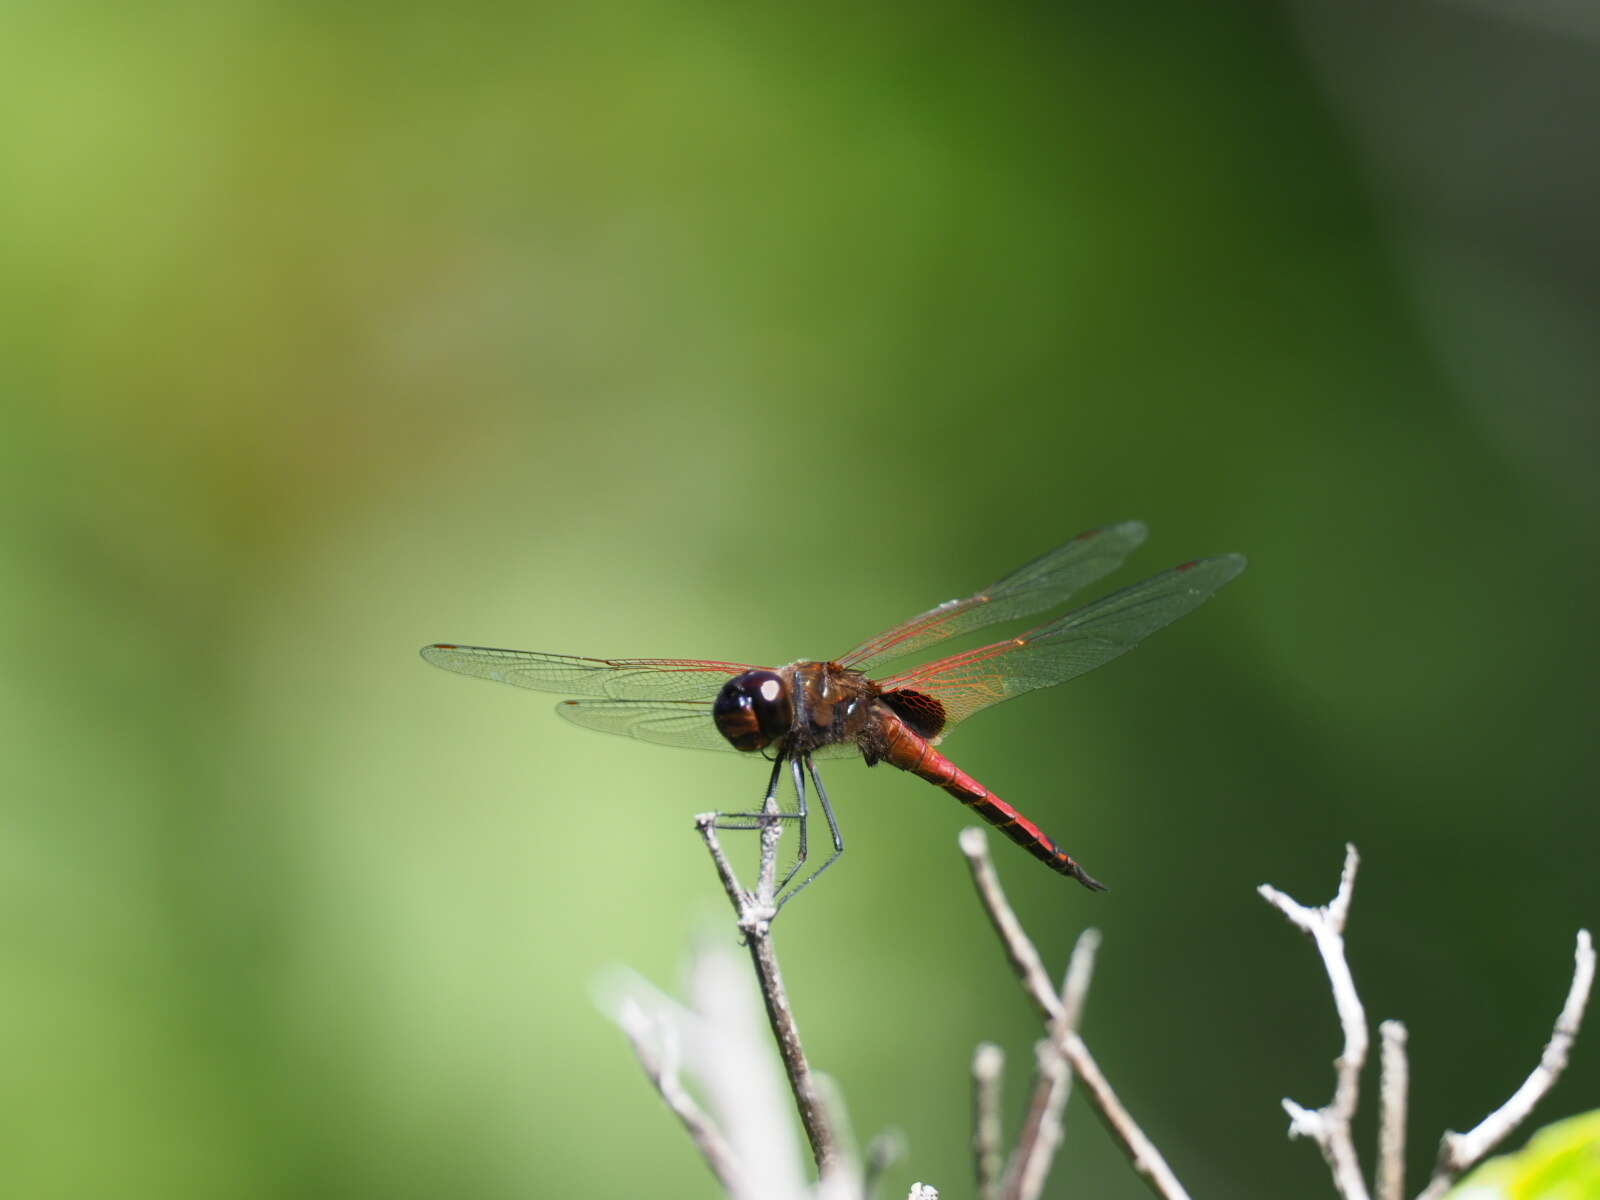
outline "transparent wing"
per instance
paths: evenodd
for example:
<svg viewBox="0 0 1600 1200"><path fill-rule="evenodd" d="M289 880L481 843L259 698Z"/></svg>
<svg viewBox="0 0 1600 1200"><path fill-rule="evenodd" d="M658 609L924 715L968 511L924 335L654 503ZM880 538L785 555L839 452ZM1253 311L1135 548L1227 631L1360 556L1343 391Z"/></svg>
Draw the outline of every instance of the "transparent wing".
<svg viewBox="0 0 1600 1200"><path fill-rule="evenodd" d="M844 666L870 671L869 664L894 660L939 642L1005 621L1035 614L1065 602L1070 594L1116 569L1145 539L1149 530L1142 522L1130 521L1085 532L972 596L948 601L864 642L838 660Z"/></svg>
<svg viewBox="0 0 1600 1200"><path fill-rule="evenodd" d="M643 701L604 699L562 701L555 710L567 720L584 727L662 745L694 749L737 751L717 730L712 718L711 703L702 701Z"/></svg>
<svg viewBox="0 0 1600 1200"><path fill-rule="evenodd" d="M945 710L942 734L977 711L1032 690L1065 682L1128 652L1148 636L1199 606L1244 569L1247 559L1237 554L1189 562L1123 589L1013 639L987 645L878 681L883 692L906 689L934 697Z"/></svg>
<svg viewBox="0 0 1600 1200"><path fill-rule="evenodd" d="M422 649L421 656L431 664L453 672L533 689L571 695L640 700L712 700L727 678L753 668L746 664L689 659L601 659L514 650L437 643Z"/></svg>
<svg viewBox="0 0 1600 1200"><path fill-rule="evenodd" d="M711 703L703 701L641 701L605 699L563 700L555 710L565 719L586 728L629 737L656 744L683 748L740 752L717 731L713 721ZM854 743L822 747L813 756L827 758L856 757L860 752Z"/></svg>

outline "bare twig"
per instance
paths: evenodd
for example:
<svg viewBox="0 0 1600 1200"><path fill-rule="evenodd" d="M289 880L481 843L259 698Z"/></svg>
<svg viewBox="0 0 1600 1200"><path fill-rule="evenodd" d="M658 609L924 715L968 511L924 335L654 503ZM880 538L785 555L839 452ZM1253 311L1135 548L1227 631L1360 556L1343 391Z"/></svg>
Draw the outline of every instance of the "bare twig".
<svg viewBox="0 0 1600 1200"><path fill-rule="evenodd" d="M747 1195L742 1173L728 1144L707 1115L683 1088L678 1075L678 1048L673 1032L665 1022L652 1022L637 1002L623 1001L616 1015L619 1024L630 1041L641 1066L668 1106L679 1119L722 1187L731 1195ZM656 1034L659 1050L651 1044L652 1030Z"/></svg>
<svg viewBox="0 0 1600 1200"><path fill-rule="evenodd" d="M701 813L695 819L696 827L701 833L726 892L742 922L752 898L739 883L716 835L715 823L720 813Z"/></svg>
<svg viewBox="0 0 1600 1200"><path fill-rule="evenodd" d="M1060 995L1060 1012L1050 1023L1049 1038L1038 1044L1035 1088L1008 1175L1007 1195L1018 1200L1032 1200L1041 1193L1062 1137L1062 1113L1070 1092L1072 1072L1065 1050L1066 1038L1076 1034L1092 976L1094 959L1100 940L1097 930L1083 930L1074 948Z"/></svg>
<svg viewBox="0 0 1600 1200"><path fill-rule="evenodd" d="M777 850L783 831L778 815L780 811L775 788L766 798L763 811L770 819L765 822L760 831L760 849L756 897L764 907L774 907L777 860Z"/></svg>
<svg viewBox="0 0 1600 1200"><path fill-rule="evenodd" d="M1100 935L1089 929L1080 936L1059 995L1051 986L1040 956L1004 896L981 830L968 828L960 837L979 896L1027 995L1047 1021L1047 1037L1037 1045L1038 1069L1030 1108L1009 1166L1001 1173L1000 1083L1003 1059L997 1046L981 1045L974 1059L974 1154L979 1200L1036 1200L1061 1140L1061 1117L1074 1076L1133 1167L1162 1200L1189 1200L1163 1158L1122 1106L1078 1031ZM764 822L757 891L741 886L717 838L714 813L696 819L749 949L770 1024L822 1180L817 1197L855 1197L864 1185L853 1147L838 1140L848 1123L807 1063L771 943L779 821ZM1291 1136L1309 1136L1319 1144L1343 1200L1369 1200L1350 1131L1369 1042L1366 1018L1345 954L1344 937L1359 859L1354 846L1348 846L1338 889L1328 906L1312 908L1265 884L1259 894L1314 940L1325 967L1344 1038L1330 1104L1312 1111L1286 1099ZM1596 956L1590 933L1578 931L1572 984L1538 1064L1511 1097L1466 1134L1447 1132L1441 1142L1438 1165L1418 1200L1441 1200L1454 1182L1525 1119L1565 1070L1594 981ZM668 1015L651 1017L645 1004L629 1000L614 1010L649 1078L688 1132L722 1186L733 1196L749 1192L747 1168L770 1155L747 1153L734 1127L733 1146L679 1082L678 1029ZM1374 1185L1375 1200L1399 1200L1403 1193L1408 1075L1403 1024L1383 1022L1378 1165ZM883 1145L869 1152L867 1187L886 1159ZM781 1118L781 1091L774 1090L770 1127L790 1129ZM908 1200L937 1200L937 1191L918 1182ZM726 1122L731 1109L715 1106Z"/></svg>
<svg viewBox="0 0 1600 1200"><path fill-rule="evenodd" d="M999 1200L1003 1163L1001 1111L1001 1090L1004 1062L1003 1050L991 1043L981 1043L975 1052L972 1065L974 1125L972 1142L977 1200Z"/></svg>
<svg viewBox="0 0 1600 1200"><path fill-rule="evenodd" d="M1400 1021L1388 1020L1379 1025L1381 1051L1380 1060L1381 1076L1379 1094L1379 1153L1374 1191L1376 1200L1402 1200L1404 1189L1404 1162L1408 1096L1408 1063L1406 1051L1407 1030Z"/></svg>
<svg viewBox="0 0 1600 1200"><path fill-rule="evenodd" d="M1099 930L1091 928L1083 931L1075 944L1063 981L1061 992L1062 1010L1052 1032L1059 1035L1077 1030L1081 1021L1101 939Z"/></svg>
<svg viewBox="0 0 1600 1200"><path fill-rule="evenodd" d="M740 885L722 849L715 830L716 813L698 815L696 825L700 831L737 916L737 922L749 951L770 1023L819 1173L826 1176L836 1166L838 1141L810 1071L783 982L771 938L771 922L777 911L772 900L777 824L776 820L762 831L761 895L752 895Z"/></svg>
<svg viewBox="0 0 1600 1200"><path fill-rule="evenodd" d="M1447 1192L1456 1178L1490 1151L1530 1114L1535 1105L1553 1086L1567 1065L1570 1049L1578 1033L1595 974L1596 955L1589 931L1580 929L1576 941L1574 975L1563 1006L1537 1066L1511 1097L1466 1134L1447 1132L1442 1138L1436 1170L1418 1200L1436 1200Z"/></svg>
<svg viewBox="0 0 1600 1200"><path fill-rule="evenodd" d="M1325 965L1346 1041L1336 1064L1336 1094L1328 1106L1311 1112L1289 1100L1282 1102L1291 1116L1290 1136L1308 1136L1317 1141L1333 1173L1336 1190L1347 1200L1368 1200L1350 1132L1368 1040L1365 1015L1344 954L1343 936L1359 855L1349 846L1336 898L1325 908L1307 908L1270 886L1261 885L1259 893L1314 939ZM1445 1133L1435 1171L1418 1200L1440 1200L1458 1177L1508 1135L1527 1116L1564 1070L1581 1022L1595 972L1595 953L1588 930L1578 931L1574 973L1569 993L1538 1065L1514 1094L1467 1134ZM1402 1195L1407 1079L1404 1027L1397 1022L1383 1023L1383 1057L1380 1093L1380 1159L1376 1182L1378 1200L1397 1200Z"/></svg>
<svg viewBox="0 0 1600 1200"><path fill-rule="evenodd" d="M1053 1020L1060 1012L1060 1003L1036 948L1026 934L1006 899L987 851L987 841L982 829L968 827L959 834L959 846L968 860L974 883L986 910L1025 989L1045 1020Z"/></svg>
<svg viewBox="0 0 1600 1200"><path fill-rule="evenodd" d="M1053 1028L1069 1006L1053 989L1037 952L1005 898L988 855L986 837L981 829L967 828L960 835L960 847L968 859L977 892L1029 997ZM1165 1200L1188 1200L1187 1194L1165 1161L1123 1107L1080 1036L1074 1031L1059 1039L1060 1054L1083 1082L1095 1109L1129 1157L1136 1172ZM1076 991L1071 970L1065 992L1081 1008L1081 993ZM1084 969L1093 961L1091 940Z"/></svg>
<svg viewBox="0 0 1600 1200"><path fill-rule="evenodd" d="M1291 1118L1290 1136L1309 1136L1316 1141L1330 1167L1338 1194L1346 1200L1370 1200L1351 1134L1351 1123L1359 1097L1359 1078L1366 1059L1369 1037L1366 1016L1344 954L1343 931L1348 915L1359 857L1354 846L1349 844L1336 897L1325 907L1309 908L1269 885L1260 885L1258 892L1315 942L1327 972L1344 1038L1343 1048L1336 1061L1335 1097L1322 1109L1308 1110L1286 1098L1282 1103Z"/></svg>
<svg viewBox="0 0 1600 1200"><path fill-rule="evenodd" d="M1072 1068L1062 1050L1046 1039L1035 1044L1036 1063L1033 1090L1018 1142L1007 1171L1002 1194L1005 1200L1036 1200L1046 1181L1062 1136L1062 1113L1070 1091Z"/></svg>
<svg viewBox="0 0 1600 1200"><path fill-rule="evenodd" d="M1135 1171L1163 1200L1188 1200L1188 1194L1154 1145L1134 1121L1122 1105L1081 1038L1075 1034L1066 1041L1065 1052L1103 1122L1123 1147Z"/></svg>
<svg viewBox="0 0 1600 1200"><path fill-rule="evenodd" d="M825 1124L835 1137L835 1150L829 1169L821 1171L817 1187L811 1195L814 1200L870 1200L879 1175L901 1154L904 1144L897 1134L880 1135L869 1144L867 1160L863 1161L852 1134L852 1125L843 1095L834 1080L826 1075L816 1075L812 1081Z"/></svg>

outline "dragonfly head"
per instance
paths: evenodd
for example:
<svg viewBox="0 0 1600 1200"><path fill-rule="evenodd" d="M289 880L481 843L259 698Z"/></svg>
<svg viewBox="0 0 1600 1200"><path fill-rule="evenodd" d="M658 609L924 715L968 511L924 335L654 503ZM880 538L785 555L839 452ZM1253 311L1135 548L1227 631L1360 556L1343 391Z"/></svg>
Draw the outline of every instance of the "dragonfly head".
<svg viewBox="0 0 1600 1200"><path fill-rule="evenodd" d="M759 751L791 731L793 710L787 682L778 673L766 670L749 670L729 679L719 693L713 705L713 717L718 730L737 749L744 751Z"/></svg>

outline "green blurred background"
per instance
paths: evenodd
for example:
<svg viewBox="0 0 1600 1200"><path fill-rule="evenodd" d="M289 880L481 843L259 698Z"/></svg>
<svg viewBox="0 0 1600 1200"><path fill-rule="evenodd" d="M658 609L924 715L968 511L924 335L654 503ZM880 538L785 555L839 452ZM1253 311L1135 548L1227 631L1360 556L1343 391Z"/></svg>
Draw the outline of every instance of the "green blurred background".
<svg viewBox="0 0 1600 1200"><path fill-rule="evenodd" d="M1311 902L1331 896L1345 839L1365 854L1349 937L1371 1016L1411 1023L1417 1172L1444 1128L1471 1125L1531 1068L1569 981L1574 930L1600 916L1594 744L1597 348L1596 29L1555 5L1530 25L1493 6L1112 6L328 5L219 3L8 5L0 53L5 139L0 199L4 673L0 1189L8 1196L381 1197L709 1194L711 1181L591 997L598 972L624 962L671 987L697 933L733 934L690 816L748 804L764 780L760 764L608 740L557 721L546 698L447 677L415 657L434 639L601 655L689 655L771 662L834 653L901 617L989 581L1085 527L1138 516L1154 536L1117 584L1199 554L1246 551L1252 568L1213 603L1105 671L974 719L946 749L1059 837L1115 890L1092 897L997 841L1004 881L1053 963L1089 921L1106 934L1085 1031L1115 1085L1197 1195L1325 1195L1317 1151L1285 1140L1279 1096L1324 1102L1338 1037L1315 955L1252 890L1268 880ZM1036 1027L973 900L953 838L967 814L906 775L840 763L828 775L852 850L781 922L781 952L813 1062L840 1082L860 1136L896 1125L911 1149L889 1178L967 1193L967 1061L981 1038L1008 1048L1013 1128ZM1052 1195L1143 1195L1089 1111L1075 1100ZM1541 1120L1596 1106L1600 1034L1593 1029Z"/></svg>

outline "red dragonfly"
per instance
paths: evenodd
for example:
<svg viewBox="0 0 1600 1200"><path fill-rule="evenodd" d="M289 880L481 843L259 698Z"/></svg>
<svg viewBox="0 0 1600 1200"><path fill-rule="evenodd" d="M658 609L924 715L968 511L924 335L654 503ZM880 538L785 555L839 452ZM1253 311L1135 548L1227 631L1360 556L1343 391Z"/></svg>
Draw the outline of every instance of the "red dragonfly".
<svg viewBox="0 0 1600 1200"><path fill-rule="evenodd" d="M978 711L1034 689L1061 684L1127 652L1152 633L1196 608L1244 569L1247 560L1236 554L1186 562L1021 634L884 677L877 668L951 638L1057 607L1075 591L1116 569L1148 535L1144 523L1132 521L1085 532L970 597L949 601L893 627L831 661L801 660L778 668L696 659L603 659L449 644L434 644L420 651L425 660L448 671L581 698L561 700L556 712L578 725L675 747L762 752L773 762L763 813L719 813L721 827L749 829L779 817L798 820L799 856L779 887L783 893L807 857L806 777L810 777L832 836L833 854L782 898L788 900L840 857L844 841L814 762L819 757L860 755L870 765L884 761L944 789L1046 865L1096 891L1104 890L1054 839L934 748L954 727ZM784 764L789 763L796 791L796 813L774 811Z"/></svg>

